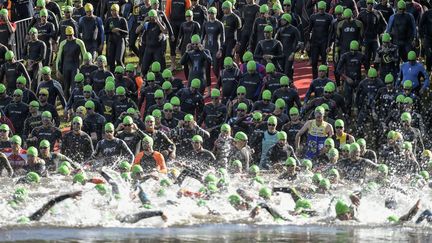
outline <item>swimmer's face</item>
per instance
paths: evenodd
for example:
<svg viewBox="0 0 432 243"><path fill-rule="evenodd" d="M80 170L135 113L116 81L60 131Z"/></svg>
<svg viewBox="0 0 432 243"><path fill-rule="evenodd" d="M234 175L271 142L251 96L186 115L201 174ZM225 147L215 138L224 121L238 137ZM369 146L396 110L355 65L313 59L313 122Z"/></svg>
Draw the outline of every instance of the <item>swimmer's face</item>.
<svg viewBox="0 0 432 243"><path fill-rule="evenodd" d="M197 151L201 149L201 143L199 142L192 142L193 149Z"/></svg>
<svg viewBox="0 0 432 243"><path fill-rule="evenodd" d="M279 140L277 143L277 144L279 147L283 147L287 142L286 140Z"/></svg>

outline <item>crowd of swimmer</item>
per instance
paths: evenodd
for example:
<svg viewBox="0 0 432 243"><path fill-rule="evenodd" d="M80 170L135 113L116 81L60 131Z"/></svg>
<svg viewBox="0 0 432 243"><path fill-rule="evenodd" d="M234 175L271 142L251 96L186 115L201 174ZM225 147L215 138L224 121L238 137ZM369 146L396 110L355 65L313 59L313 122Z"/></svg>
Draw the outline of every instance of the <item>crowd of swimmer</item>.
<svg viewBox="0 0 432 243"><path fill-rule="evenodd" d="M288 221L292 219L271 206L271 198L278 193L289 193L296 207L288 214L295 217L313 217L318 215L304 191L327 192L336 184L355 183L367 189L393 187L392 178L398 178L401 183L420 189L431 186L429 176L432 171L432 153L429 149L431 130L429 75L432 52L426 47L426 69L419 59L416 30L419 26L421 42L427 47L430 43L430 11L414 17L409 11L420 12L417 5L399 0L393 8L384 1L384 5L394 13L387 16L374 8L374 1L363 1L365 6L359 14L356 3L328 7L324 0L314 4L308 17L308 31L299 31L303 17L291 10L291 0L276 4L272 2L260 6L249 0L237 10L235 1L227 1L207 9L194 1L168 1L164 14L157 0L137 4L130 16L123 16L126 8L110 1L98 3L95 17L93 4L76 1L64 9L64 20L57 24L52 1L37 0L35 14L29 28L24 57L25 65L15 59L15 53L8 49L8 41L16 27L8 18L8 11L0 10L1 26L5 29L0 48L5 58L1 60L0 79L7 81L0 85L0 173L6 172L17 184L17 190L11 194L10 208L20 208L29 198L27 191L44 184L44 180L54 174L65 176L74 184L95 184L94 190L104 195L111 194L114 201L119 195L118 181L112 178L117 172L124 181L131 182L132 200L140 200L147 210L117 219L122 222L133 223L156 215L167 221L164 211L150 209L151 202L146 192L146 180L160 180L160 197L171 184L181 185L188 176L204 185L198 192L180 188L178 197L193 197L199 206L206 207L206 201L226 191L232 175L245 175L261 186L257 193L240 187L226 199L235 210L249 211L252 219L264 209L275 218ZM313 78L303 104L294 83L294 53L304 50L311 58ZM351 204L339 198L334 206L338 220L354 220L363 195L361 191L354 191L349 197ZM77 191L54 197L32 215L20 218L19 222L38 221L56 204L68 198L79 199L83 192ZM266 172L290 184L306 173L311 178L309 188L271 187L262 177ZM405 215L389 217L391 222L406 222L412 220L420 210L420 200ZM187 82L175 77L176 52L180 52ZM133 63L123 64L127 41L131 51L140 58L139 69ZM330 80L327 55L332 44L336 81ZM61 118L58 112L57 101L61 103L64 119L70 123L70 131L60 131ZM426 208L415 221L432 221L432 213ZM165 55L169 41L172 69L166 69ZM391 198L385 201L386 208L395 209L395 200ZM218 81L212 88L210 77L212 67ZM140 50L135 46L139 34L141 41ZM198 24L194 16L203 16L202 23ZM101 55L105 42L107 56ZM108 174L107 167L115 171ZM102 176L89 176L95 172ZM208 214L218 214L210 209ZM129 24L124 17L132 19Z"/></svg>

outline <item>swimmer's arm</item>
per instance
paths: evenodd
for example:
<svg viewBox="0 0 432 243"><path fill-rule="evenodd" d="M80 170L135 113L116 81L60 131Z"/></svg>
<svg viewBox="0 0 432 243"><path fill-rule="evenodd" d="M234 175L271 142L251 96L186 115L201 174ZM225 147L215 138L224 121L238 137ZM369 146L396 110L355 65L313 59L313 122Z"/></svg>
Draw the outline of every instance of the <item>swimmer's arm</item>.
<svg viewBox="0 0 432 243"><path fill-rule="evenodd" d="M29 218L32 221L39 221L46 213L49 209L50 209L56 204L69 198L75 198L82 195L82 191L78 191L76 192L75 192L59 196L49 201L44 205L39 210L32 214Z"/></svg>
<svg viewBox="0 0 432 243"><path fill-rule="evenodd" d="M295 145L297 149L299 148L300 144L300 139L303 134L307 131L309 127L310 121L307 121L303 126L298 132L295 137Z"/></svg>
<svg viewBox="0 0 432 243"><path fill-rule="evenodd" d="M407 213L399 218L399 222L404 222L412 220L412 219L417 213L420 208L420 198Z"/></svg>
<svg viewBox="0 0 432 243"><path fill-rule="evenodd" d="M328 137L332 137L334 135L334 131L332 125L330 124L328 124L326 128L326 132L328 136Z"/></svg>
<svg viewBox="0 0 432 243"><path fill-rule="evenodd" d="M165 214L161 211L143 211L145 212L141 212L131 215L126 215L125 217L118 219L120 222L125 223L135 223L143 219L159 216L165 221L167 220L167 218Z"/></svg>
<svg viewBox="0 0 432 243"><path fill-rule="evenodd" d="M14 173L13 169L10 164L10 163L7 158L5 154L1 153L0 154L0 174L2 170L2 168L6 168L7 171L10 177L12 177Z"/></svg>

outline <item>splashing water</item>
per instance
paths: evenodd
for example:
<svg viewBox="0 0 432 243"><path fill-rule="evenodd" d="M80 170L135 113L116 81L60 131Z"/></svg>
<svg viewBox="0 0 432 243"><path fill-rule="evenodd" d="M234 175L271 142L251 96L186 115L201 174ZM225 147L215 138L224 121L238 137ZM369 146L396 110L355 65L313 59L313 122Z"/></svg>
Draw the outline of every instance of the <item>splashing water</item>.
<svg viewBox="0 0 432 243"><path fill-rule="evenodd" d="M316 193L310 194L302 193L303 196L311 200L313 209L317 211L319 216L306 218L289 215L289 211L294 209L295 204L290 195L282 193L274 194L268 204L293 221L275 221L271 215L263 211L253 220L249 215L250 211L238 211L229 204L227 198L239 188L243 188L258 198L258 192L261 186L245 175L229 174L229 184L226 189L212 195L206 202L206 206L199 206L198 199L189 197L178 197L179 189L186 189L197 193L203 185L193 178L186 178L181 186L174 184L166 188L165 195L161 196L157 194L161 187L159 181L151 178L141 185L151 201L152 209L146 209L138 198L131 199L132 185L128 182L122 180L116 171L108 170L119 186L120 196L115 198L111 193L100 195L94 188L94 184L72 184L72 177L53 175L48 178L43 178L40 184L16 185L16 179L0 178L0 229L15 229L25 227L60 227L75 228L98 227L121 228L173 228L189 226L207 225L237 225L233 229L243 224L249 227L273 225L275 229L284 225L309 227L319 227L324 226L357 228L361 229L365 227L394 227L387 221L387 217L391 215L401 216L407 212L417 200L421 198L421 211L432 208L432 195L431 190L427 185L422 188L415 188L396 177L390 184L392 188L383 188L374 190L364 191L358 211L358 221L343 221L335 220L334 204L336 198L344 198L347 202L351 191L362 190L363 186L354 183L338 184L328 192L324 194ZM83 191L82 198L75 200L68 199L56 205L38 222L32 222L23 225L16 221L22 216L29 216L37 210L49 200L58 195L79 190ZM117 219L125 215L140 212L147 210L162 210L168 217L168 221L164 222L160 217L156 217L142 220L134 224L122 223ZM269 186L310 186L309 176L304 175L299 177L294 183L289 181L276 179L277 175L271 174L261 175ZM9 203L16 188L24 187L28 190L29 194L25 201L12 208ZM415 224L416 215L412 221L404 224L404 228L423 229L432 229L427 223ZM384 203L387 198L394 198L397 206L395 210L386 208ZM88 175L101 176L95 172Z"/></svg>

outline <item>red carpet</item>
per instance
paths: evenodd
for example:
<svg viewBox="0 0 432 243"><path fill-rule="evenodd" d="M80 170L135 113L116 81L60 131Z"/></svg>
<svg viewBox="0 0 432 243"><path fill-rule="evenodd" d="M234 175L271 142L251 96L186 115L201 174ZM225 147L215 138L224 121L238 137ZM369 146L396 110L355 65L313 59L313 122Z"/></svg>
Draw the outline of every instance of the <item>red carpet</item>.
<svg viewBox="0 0 432 243"><path fill-rule="evenodd" d="M299 61L295 63L294 68L294 83L297 88L299 92L300 97L303 99L309 87L309 85L312 80L312 71L311 66L308 65L307 61ZM176 77L182 79L182 80L186 80L186 79L183 72L178 70L175 74ZM216 85L216 81L217 81L212 71L212 86ZM333 77L332 67L330 73L330 78L334 78Z"/></svg>

